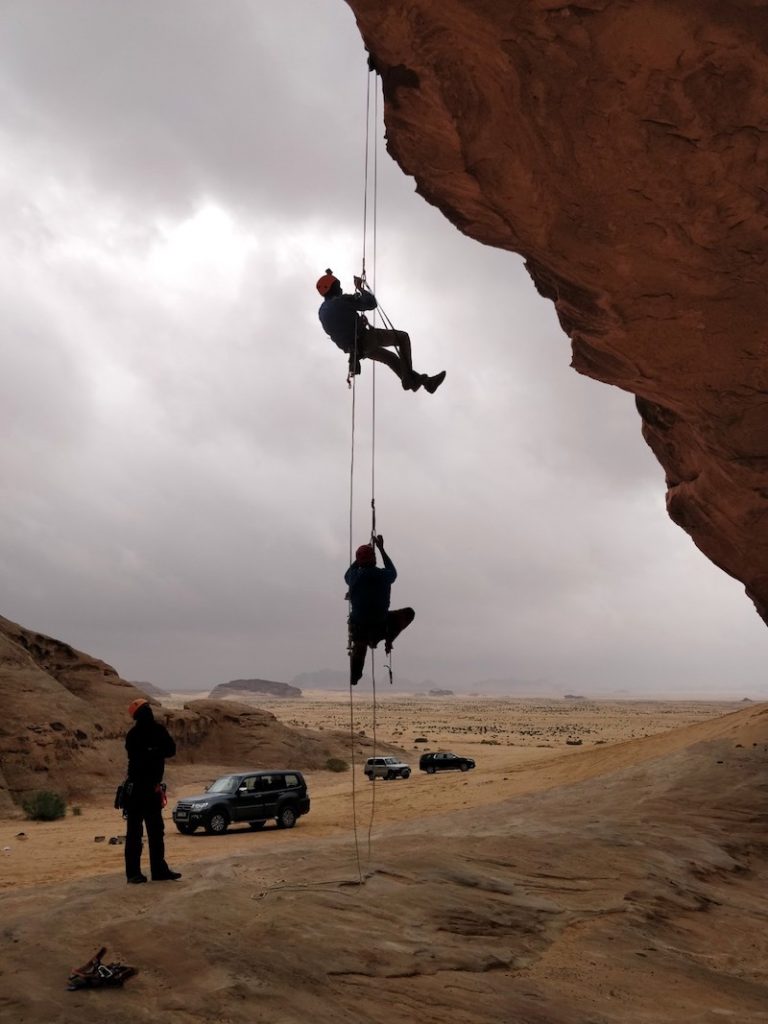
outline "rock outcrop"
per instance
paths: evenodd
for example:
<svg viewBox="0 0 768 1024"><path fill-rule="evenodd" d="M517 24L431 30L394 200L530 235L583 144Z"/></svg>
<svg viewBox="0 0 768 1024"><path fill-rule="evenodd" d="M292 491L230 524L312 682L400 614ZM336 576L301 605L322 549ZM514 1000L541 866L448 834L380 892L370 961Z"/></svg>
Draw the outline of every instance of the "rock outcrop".
<svg viewBox="0 0 768 1024"><path fill-rule="evenodd" d="M182 760L187 763L226 764L244 770L261 767L292 767L302 769L319 769L332 756L348 757L349 735L292 728L281 724L271 712L233 701L195 700L184 705L184 709L170 717L169 728L177 742Z"/></svg>
<svg viewBox="0 0 768 1024"><path fill-rule="evenodd" d="M262 695L286 698L299 698L303 695L301 689L286 683L259 679L240 679L217 685L210 693L210 699L221 699L240 695L255 696Z"/></svg>
<svg viewBox="0 0 768 1024"><path fill-rule="evenodd" d="M105 793L118 784L125 771L124 737L129 726L127 705L143 692L119 676L112 667L62 642L26 629L0 616L0 802L0 816L14 812L17 802L34 790L53 790L72 800ZM288 728L267 711L229 701L196 700L186 704L181 711L165 710L153 702L156 718L166 724L178 744L177 762L255 767L285 765L308 769L322 767L330 756L347 756L349 737Z"/></svg>
<svg viewBox="0 0 768 1024"><path fill-rule="evenodd" d="M714 563L744 583L761 616L768 622L768 366L766 263L768 252L768 209L764 170L768 149L768 58L765 5L761 0L646 0L622 4L607 0L397 0L348 0L383 83L389 152L416 181L419 192L464 232L483 243L521 253L539 291L554 302L563 328L571 338L575 370L635 394L644 436L666 472L668 513Z"/></svg>
<svg viewBox="0 0 768 1024"><path fill-rule="evenodd" d="M118 781L125 765L123 742L128 722L126 710L131 700L142 695L133 685L121 679L114 669L62 642L26 629L0 616L0 701L3 711L0 721L0 813L13 807L13 799L36 789L52 789L70 796L81 796L83 783L98 784L98 780Z"/></svg>

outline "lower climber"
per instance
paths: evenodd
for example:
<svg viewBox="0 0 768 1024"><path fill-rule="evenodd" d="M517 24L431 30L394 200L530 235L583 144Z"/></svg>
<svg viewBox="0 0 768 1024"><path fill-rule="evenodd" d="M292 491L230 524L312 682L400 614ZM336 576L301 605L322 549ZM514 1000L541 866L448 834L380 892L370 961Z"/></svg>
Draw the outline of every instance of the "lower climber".
<svg viewBox="0 0 768 1024"><path fill-rule="evenodd" d="M324 300L319 309L319 318L326 333L338 347L349 356L351 375L360 373L360 359L368 358L386 364L400 378L403 389L417 392L423 385L425 392L434 393L446 377L446 371L430 376L413 371L410 337L405 331L372 327L361 313L377 308L377 300L360 277L354 277L355 293L351 295L343 293L338 279L328 269L315 285Z"/></svg>
<svg viewBox="0 0 768 1024"><path fill-rule="evenodd" d="M385 641L385 653L391 652L394 640L414 620L415 612L411 607L389 611L391 585L398 575L395 567L384 548L383 538L379 535L375 539L375 545L381 553L383 568L377 567L374 546L368 543L357 548L355 560L345 574L350 605L349 624L350 650L350 685L356 685L362 677L368 647L375 648L381 640Z"/></svg>

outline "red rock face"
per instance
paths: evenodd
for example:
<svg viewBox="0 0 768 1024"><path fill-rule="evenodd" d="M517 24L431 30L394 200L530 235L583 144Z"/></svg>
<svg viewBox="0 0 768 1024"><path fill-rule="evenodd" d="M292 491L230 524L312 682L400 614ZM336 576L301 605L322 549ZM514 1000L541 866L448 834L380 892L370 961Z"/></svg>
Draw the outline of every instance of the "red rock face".
<svg viewBox="0 0 768 1024"><path fill-rule="evenodd" d="M713 562L743 582L763 619L768 621L768 278L768 4L763 0L582 0L573 4L546 0L348 0L383 82L389 152L416 181L420 193L464 232L482 242L522 254L538 290L553 301L571 343L575 370L636 394L643 435L666 471L668 514Z"/></svg>

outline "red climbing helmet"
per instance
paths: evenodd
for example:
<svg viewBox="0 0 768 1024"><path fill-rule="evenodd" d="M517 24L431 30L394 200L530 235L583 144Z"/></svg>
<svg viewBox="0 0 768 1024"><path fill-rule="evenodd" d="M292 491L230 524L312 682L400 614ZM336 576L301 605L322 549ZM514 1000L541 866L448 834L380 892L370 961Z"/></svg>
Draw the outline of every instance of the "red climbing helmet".
<svg viewBox="0 0 768 1024"><path fill-rule="evenodd" d="M137 711L143 706L149 704L148 700L144 698L137 698L129 704L128 708L128 712L131 718L134 718Z"/></svg>
<svg viewBox="0 0 768 1024"><path fill-rule="evenodd" d="M330 269L326 269L325 274L318 279L316 286L319 293L324 296L328 293L334 284L338 284L339 282Z"/></svg>
<svg viewBox="0 0 768 1024"><path fill-rule="evenodd" d="M375 565L375 553L371 544L365 544L358 547L356 554L356 563L362 566Z"/></svg>

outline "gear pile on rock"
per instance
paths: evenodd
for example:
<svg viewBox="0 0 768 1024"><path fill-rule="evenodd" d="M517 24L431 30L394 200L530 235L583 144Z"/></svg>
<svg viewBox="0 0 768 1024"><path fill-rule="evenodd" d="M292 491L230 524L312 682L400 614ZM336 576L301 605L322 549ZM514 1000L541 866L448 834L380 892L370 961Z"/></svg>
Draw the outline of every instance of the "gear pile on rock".
<svg viewBox="0 0 768 1024"><path fill-rule="evenodd" d="M117 962L106 964L102 962L106 952L106 947L101 947L92 959L82 966L73 970L69 975L67 989L73 991L85 988L120 987L129 978L138 973L136 968Z"/></svg>

